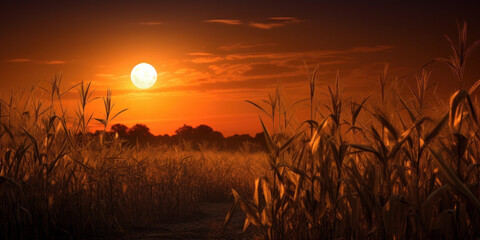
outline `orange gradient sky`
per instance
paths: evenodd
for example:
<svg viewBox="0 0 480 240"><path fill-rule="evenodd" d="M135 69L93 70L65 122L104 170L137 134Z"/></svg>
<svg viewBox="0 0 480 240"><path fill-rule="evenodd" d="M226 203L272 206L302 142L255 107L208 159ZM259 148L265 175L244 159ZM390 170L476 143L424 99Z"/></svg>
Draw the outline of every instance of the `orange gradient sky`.
<svg viewBox="0 0 480 240"><path fill-rule="evenodd" d="M35 82L46 80L59 73L63 76L63 89L82 81L91 81L97 96L104 95L108 87L112 90L117 109L130 108L115 120L128 126L143 122L156 134L171 134L183 124L196 125L207 124L228 136L237 133L253 134L260 131L258 116L259 112L243 100L261 101L280 83L292 101L308 97L308 84L306 80L305 65L312 69L319 64L319 100L339 69L342 85L349 95L368 96L378 89L377 78L385 62L389 62L391 77L407 75L406 81L411 81L425 63L435 58L448 56L449 52L443 33L456 38L456 19L469 22L469 37L471 41L480 39L480 18L477 6L470 2L442 1L420 3L400 1L394 3L343 1L305 1L82 1L77 3L61 1L1 1L0 6L0 83L2 96L11 89L31 86ZM130 80L130 72L135 65L144 61L154 66L158 73L157 83L149 90L137 89ZM452 92L457 87L445 66L433 66L432 81L437 82L442 93ZM467 68L467 82L471 83L480 77L480 53L474 53ZM72 113L77 94L73 89L66 97ZM91 109L96 117L103 114L98 100Z"/></svg>

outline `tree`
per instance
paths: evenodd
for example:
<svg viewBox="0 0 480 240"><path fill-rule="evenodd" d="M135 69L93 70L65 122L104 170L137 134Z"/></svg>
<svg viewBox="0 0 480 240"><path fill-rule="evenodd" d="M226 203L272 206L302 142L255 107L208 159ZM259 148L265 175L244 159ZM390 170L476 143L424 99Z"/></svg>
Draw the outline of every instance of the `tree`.
<svg viewBox="0 0 480 240"><path fill-rule="evenodd" d="M223 134L217 131L214 131L210 126L201 124L194 129L194 139L199 142L205 141L206 142L219 143L223 141L224 139Z"/></svg>
<svg viewBox="0 0 480 240"><path fill-rule="evenodd" d="M182 139L188 139L192 138L192 137L194 133L193 127L189 125L183 124L185 125L181 127L176 130L175 132L178 137Z"/></svg>
<svg viewBox="0 0 480 240"><path fill-rule="evenodd" d="M191 126L185 124L174 132L176 132L177 141L181 141L184 140L189 142L193 144L193 146L197 146L198 144L202 144L206 143L218 145L224 143L224 138L223 134L217 131L214 131L212 127L203 124L198 126L194 128Z"/></svg>
<svg viewBox="0 0 480 240"><path fill-rule="evenodd" d="M111 126L111 131L118 134L120 137L124 137L127 136L128 127L126 125L120 124L115 124Z"/></svg>
<svg viewBox="0 0 480 240"><path fill-rule="evenodd" d="M228 137L225 140L226 148L231 149L238 149L247 144L250 143L250 144L254 142L254 138L251 136L247 134L243 134L239 135L240 134L235 134L235 135Z"/></svg>
<svg viewBox="0 0 480 240"><path fill-rule="evenodd" d="M135 124L134 126L129 129L128 130L127 134L133 137L149 137L153 136L150 132L150 130L146 125L142 124Z"/></svg>
<svg viewBox="0 0 480 240"><path fill-rule="evenodd" d="M254 143L259 145L261 148L266 149L267 149L267 146L265 136L263 132L259 132L261 133L257 133L253 139L253 141Z"/></svg>
<svg viewBox="0 0 480 240"><path fill-rule="evenodd" d="M213 133L214 132L213 128L210 127L210 126L202 124L202 125L197 126L195 129L195 133L199 135L200 136L207 136Z"/></svg>

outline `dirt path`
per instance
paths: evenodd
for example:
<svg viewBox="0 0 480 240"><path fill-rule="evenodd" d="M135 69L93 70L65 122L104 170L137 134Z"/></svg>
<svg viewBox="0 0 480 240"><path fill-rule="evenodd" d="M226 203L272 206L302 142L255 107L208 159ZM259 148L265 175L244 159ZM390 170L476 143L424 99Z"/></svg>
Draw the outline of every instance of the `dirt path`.
<svg viewBox="0 0 480 240"><path fill-rule="evenodd" d="M200 206L201 213L190 220L188 220L178 223L164 224L160 224L139 230L127 232L121 239L148 240L158 240L163 239L167 240L174 239L237 239L241 234L244 222L245 216L241 211L237 209L230 222L223 236L221 236L221 229L227 213L233 203L205 203ZM247 231L243 239L253 239L253 235L251 231Z"/></svg>

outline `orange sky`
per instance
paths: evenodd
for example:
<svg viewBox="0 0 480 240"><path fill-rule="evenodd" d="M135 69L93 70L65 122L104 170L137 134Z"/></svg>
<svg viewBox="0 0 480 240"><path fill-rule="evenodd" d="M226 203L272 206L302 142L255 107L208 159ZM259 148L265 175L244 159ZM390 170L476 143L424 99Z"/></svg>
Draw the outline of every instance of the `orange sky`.
<svg viewBox="0 0 480 240"><path fill-rule="evenodd" d="M337 4L305 0L292 2L220 1L100 1L88 1L80 3L20 1L1 1L0 7L0 83L2 96L11 89L31 86L34 82L50 79L54 74L62 73L64 89L80 81L91 81L97 95L103 95L108 87L112 90L117 109L130 108L115 120L130 126L136 123L145 123L156 134L172 133L185 123L190 125L207 124L228 136L237 133L253 134L260 131L258 112L243 100L261 101L280 82L292 101L307 97L308 85L306 81L305 64L311 68L319 64L319 87L321 92L332 82L338 69L344 89L349 95L367 96L378 88L377 77L385 62L390 63L392 76L409 74L407 80L420 71L421 66L435 57L447 56L448 48L443 33L456 37L456 19L469 21L469 40L480 39L480 19L477 6L467 2L445 1L438 3L409 3L404 1L393 4L378 2L360 5L354 2L342 1ZM130 71L137 63L148 62L156 68L158 75L157 84L149 90L136 89L130 80ZM456 86L445 67L437 66L432 77L444 92L452 92ZM480 52L472 57L467 70L467 81L472 82L480 77ZM101 117L100 100L91 107L95 116ZM77 95L74 90L65 98L71 104Z"/></svg>

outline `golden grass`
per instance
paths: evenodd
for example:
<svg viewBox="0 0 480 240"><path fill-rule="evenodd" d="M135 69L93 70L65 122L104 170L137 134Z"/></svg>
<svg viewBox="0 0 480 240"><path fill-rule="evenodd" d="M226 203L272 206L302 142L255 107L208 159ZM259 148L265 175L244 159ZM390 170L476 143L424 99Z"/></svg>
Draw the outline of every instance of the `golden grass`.
<svg viewBox="0 0 480 240"><path fill-rule="evenodd" d="M425 68L417 78L417 89L410 89L411 96L396 88L396 81L388 81L387 66L380 76L380 101L374 103L364 100L359 103L352 100L343 98L338 75L333 87L328 88L330 99L322 116L317 110L319 105L324 105L315 98L315 72L310 75L310 100L311 118L298 127L291 127L288 122L276 129L288 129L290 134L271 134L261 121L269 151L269 171L255 181L253 197L247 197L233 189L235 202L225 221L227 225L235 209L240 207L246 215L244 230L253 225L264 239L472 239L480 237L480 160L479 107L477 101L473 101L473 94L480 83L480 79L468 89L463 89L463 74L466 58L480 42L476 41L472 46L466 46L466 25L459 27L459 41L458 46L448 38L453 54L452 58L436 60L446 63L452 70L461 88L451 96L449 106L438 105L428 88L430 74ZM282 115L275 115L279 100L274 100L269 94L268 111L256 103L250 102L267 114L273 123Z"/></svg>
<svg viewBox="0 0 480 240"><path fill-rule="evenodd" d="M81 83L77 87L80 94L80 102L73 118L62 106L62 97L64 93L60 91L60 78L56 77L50 84L51 88L42 90L42 96L35 87L22 94L13 94L0 103L0 239L25 239L78 238L93 236L114 231L123 231L124 227L176 220L187 217L196 212L200 201L231 201L230 188L235 187L246 193L253 191L250 184L259 174L252 171L259 171L264 154L246 151L234 153L204 149L200 151L189 150L187 146L179 146L174 148L128 147L118 138L109 139L110 135L104 134L96 136L87 133L93 115L87 113L89 104L93 99L90 84ZM110 120L117 115L114 111L110 91L104 100L106 114L98 119L106 128ZM44 91L48 93L49 100L35 100L35 97L45 98Z"/></svg>
<svg viewBox="0 0 480 240"><path fill-rule="evenodd" d="M471 239L480 236L480 161L479 106L473 95L480 81L465 90L463 75L465 61L478 43L469 48L466 44L466 27L459 27L459 46L450 41L454 57L437 61L448 63L460 85L459 90L451 96L448 106L437 105L437 97L428 91L430 73L425 69L417 78L416 89L410 89L411 95L395 90L396 81L389 80L386 67L380 78L380 101L344 99L338 74L334 86L328 88L330 103L318 102L316 91L316 71L309 75L310 98L289 104L279 89L267 99L268 109L251 101L272 121L272 129L267 129L261 120L268 149L265 153L244 151L222 152L210 149L192 150L186 145L173 148L126 147L119 138L111 138L106 134L95 137L87 133L92 119L99 121L106 130L110 121L121 112L114 109L110 91L104 99L105 115L98 119L89 113L89 104L94 101L89 83L77 84L80 101L73 115L63 107L62 98L67 90L60 89L60 77L55 77L47 89L36 86L22 94L14 92L0 101L0 239L27 239L82 238L113 231L122 231L125 227L172 220L188 216L197 211L199 202L235 200L226 218L226 224L238 206L246 213L245 229L253 225L263 239ZM310 119L300 124L293 123L293 107L306 101L311 112Z"/></svg>

